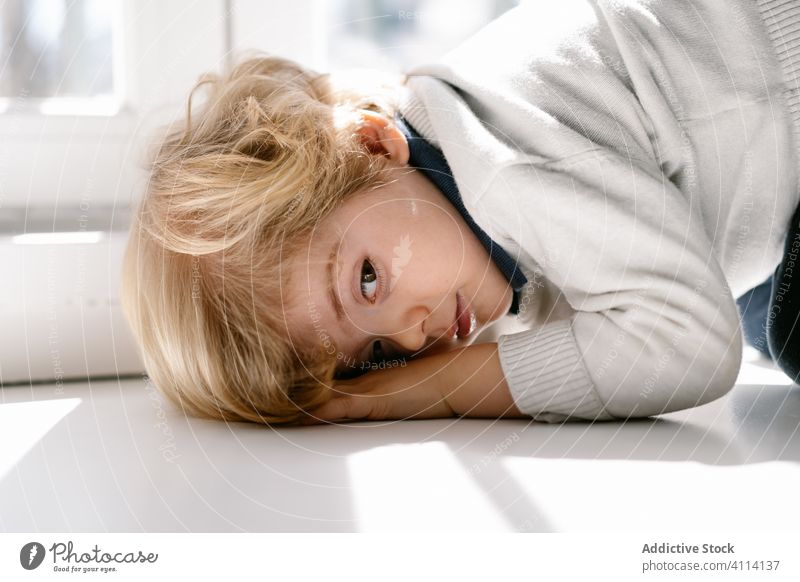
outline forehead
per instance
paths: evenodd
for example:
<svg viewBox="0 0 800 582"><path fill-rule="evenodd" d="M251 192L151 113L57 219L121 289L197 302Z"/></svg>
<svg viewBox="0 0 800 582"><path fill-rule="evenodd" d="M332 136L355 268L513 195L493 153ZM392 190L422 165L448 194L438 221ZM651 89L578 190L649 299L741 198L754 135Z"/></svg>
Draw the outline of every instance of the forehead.
<svg viewBox="0 0 800 582"><path fill-rule="evenodd" d="M303 340L303 344L315 341L314 336L327 334L331 339L338 336L340 325L337 321L329 298L328 271L327 267L333 251L333 260L331 275L335 286L342 267L342 251L343 247L335 229L318 229L296 249L294 255L284 261L283 268L288 271L288 281L281 291L285 319L293 339Z"/></svg>
<svg viewBox="0 0 800 582"><path fill-rule="evenodd" d="M348 362L351 366L362 359L360 340L360 332L347 315L338 321L327 295L327 284L324 266L317 269L310 268L309 275L304 274L307 264L301 267L303 283L292 283L292 288L283 294L294 295L292 304L287 311L286 319L290 335L289 339L294 342L301 351L321 349L332 357L336 357L338 372L346 370L342 363ZM311 284L306 283L310 278Z"/></svg>
<svg viewBox="0 0 800 582"><path fill-rule="evenodd" d="M317 310L328 307L325 298L328 280L327 267L333 254L333 270L332 274L335 278L341 263L342 245L337 237L317 232L307 242L302 244L292 257L284 261L283 268L288 271L288 287L282 290L283 304L287 307L288 311L296 315L308 311L309 303L313 303Z"/></svg>
<svg viewBox="0 0 800 582"><path fill-rule="evenodd" d="M294 281L309 285L319 284L319 279L327 276L325 268L332 258L337 262L341 263L344 254L361 240L374 241L376 236L386 232L395 221L395 213L380 203L378 196L372 197L357 193L344 202L332 213L320 221L304 243L300 245L294 256L290 261Z"/></svg>

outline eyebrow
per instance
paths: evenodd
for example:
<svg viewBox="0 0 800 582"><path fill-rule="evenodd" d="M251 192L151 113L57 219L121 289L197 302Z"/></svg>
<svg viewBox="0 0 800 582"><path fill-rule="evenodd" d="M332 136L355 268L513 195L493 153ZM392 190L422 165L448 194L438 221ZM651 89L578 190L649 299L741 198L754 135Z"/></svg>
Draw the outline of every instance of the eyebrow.
<svg viewBox="0 0 800 582"><path fill-rule="evenodd" d="M327 280L327 289L330 302L331 303L336 314L337 321L340 322L344 319L344 308L337 295L334 286L334 269L336 264L336 260L339 242L335 242L333 246L326 266Z"/></svg>

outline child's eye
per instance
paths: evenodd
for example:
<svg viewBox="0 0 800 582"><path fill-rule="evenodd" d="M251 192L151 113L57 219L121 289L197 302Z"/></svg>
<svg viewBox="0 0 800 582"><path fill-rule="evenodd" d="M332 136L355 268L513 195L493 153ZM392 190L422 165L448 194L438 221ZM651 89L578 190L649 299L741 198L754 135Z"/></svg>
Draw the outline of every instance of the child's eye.
<svg viewBox="0 0 800 582"><path fill-rule="evenodd" d="M362 295L372 304L375 300L375 294L377 293L379 281L378 280L378 274L369 259L365 259L362 264L360 285Z"/></svg>

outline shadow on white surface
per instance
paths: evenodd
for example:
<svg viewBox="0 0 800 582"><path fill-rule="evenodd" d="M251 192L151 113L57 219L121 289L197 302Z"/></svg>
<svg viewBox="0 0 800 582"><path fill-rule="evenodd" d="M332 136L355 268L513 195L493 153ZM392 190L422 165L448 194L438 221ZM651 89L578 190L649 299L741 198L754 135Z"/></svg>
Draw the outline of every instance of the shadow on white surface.
<svg viewBox="0 0 800 582"><path fill-rule="evenodd" d="M553 531L671 529L683 531L721 527L793 529L800 520L796 496L800 481L800 388L792 384L752 383L766 369L746 361L738 384L728 395L703 406L658 417L621 422L547 424L521 420L430 420L281 428L188 418L167 403L146 379L64 385L63 395L55 396L53 385L4 388L2 410L12 420L4 429L4 458L14 464L0 478L0 527L6 531L374 531L387 530L454 531ZM58 403L25 438L16 434L24 418L13 407L35 407L46 401Z"/></svg>

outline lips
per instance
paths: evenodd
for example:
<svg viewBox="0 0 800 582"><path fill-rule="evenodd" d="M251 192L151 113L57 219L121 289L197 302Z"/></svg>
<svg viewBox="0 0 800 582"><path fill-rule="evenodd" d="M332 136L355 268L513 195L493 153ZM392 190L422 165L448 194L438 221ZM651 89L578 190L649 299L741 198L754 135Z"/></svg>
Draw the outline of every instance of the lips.
<svg viewBox="0 0 800 582"><path fill-rule="evenodd" d="M457 312L456 316L457 332L457 337L462 338L467 337L470 333L472 328L471 313L468 307L464 303L460 293L457 293Z"/></svg>
<svg viewBox="0 0 800 582"><path fill-rule="evenodd" d="M454 315L454 321L447 332L447 338L452 339L468 337L472 329L472 321L473 317L471 311L467 308L461 295L457 291L457 300L456 311Z"/></svg>
<svg viewBox="0 0 800 582"><path fill-rule="evenodd" d="M449 339L455 339L456 335L458 331L458 316L457 318L458 311L457 307L456 313L456 317L453 323L448 330L446 336Z"/></svg>

